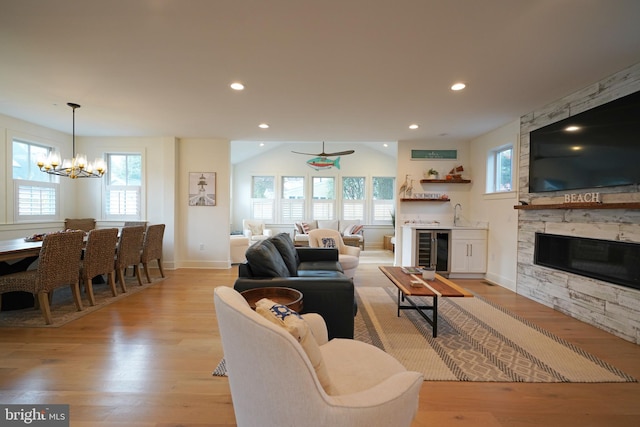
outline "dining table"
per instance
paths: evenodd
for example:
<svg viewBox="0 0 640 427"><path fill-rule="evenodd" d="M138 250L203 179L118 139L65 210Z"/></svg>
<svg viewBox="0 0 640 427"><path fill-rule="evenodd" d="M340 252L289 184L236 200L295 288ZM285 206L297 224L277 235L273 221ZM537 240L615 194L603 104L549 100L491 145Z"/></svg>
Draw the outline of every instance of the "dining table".
<svg viewBox="0 0 640 427"><path fill-rule="evenodd" d="M42 245L42 241L27 241L23 238L15 238L17 239L0 240L0 262L13 260L26 258L36 256L38 256Z"/></svg>
<svg viewBox="0 0 640 427"><path fill-rule="evenodd" d="M37 260L42 246L42 241L28 241L23 238L14 238L16 239L0 240L0 275L5 275L27 270L31 264ZM33 307L35 301L33 295L29 293L20 291L12 291L2 295L0 310L10 310Z"/></svg>

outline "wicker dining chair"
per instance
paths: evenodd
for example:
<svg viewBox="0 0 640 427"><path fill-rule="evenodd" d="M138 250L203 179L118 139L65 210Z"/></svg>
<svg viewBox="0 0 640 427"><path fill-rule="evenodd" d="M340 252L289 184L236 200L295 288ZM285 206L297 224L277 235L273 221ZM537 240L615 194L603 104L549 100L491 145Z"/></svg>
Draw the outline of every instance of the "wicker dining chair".
<svg viewBox="0 0 640 427"><path fill-rule="evenodd" d="M165 228L165 224L155 224L148 226L145 234L140 261L143 267L147 281L151 284L151 280L149 270L149 262L155 260L157 261L161 277L165 278L162 265L163 236Z"/></svg>
<svg viewBox="0 0 640 427"><path fill-rule="evenodd" d="M99 275L107 275L107 281L110 287L113 297L117 296L115 281L115 266L114 259L118 237L118 228L108 228L91 230L88 235L83 259L81 263L80 274L81 283L83 283L91 306L95 306L95 298L93 290L93 278Z"/></svg>
<svg viewBox="0 0 640 427"><path fill-rule="evenodd" d="M12 291L20 291L29 292L37 296L37 300L46 323L51 325L52 319L50 305L50 298L54 289L64 286L69 285L71 289L76 307L79 312L83 309L79 288L79 272L83 245L84 231L71 231L69 232L62 232L45 235L40 252L37 269L0 276L0 294Z"/></svg>
<svg viewBox="0 0 640 427"><path fill-rule="evenodd" d="M147 221L126 221L125 223L124 221L123 227L142 226L147 227Z"/></svg>
<svg viewBox="0 0 640 427"><path fill-rule="evenodd" d="M139 285L142 285L142 283L139 269L137 268L140 262L145 226L133 226L131 227L123 227L120 233L120 238L118 243L115 261L115 269L117 273L117 278L123 292L126 292L125 275L125 269L130 266L134 266L134 271Z"/></svg>
<svg viewBox="0 0 640 427"><path fill-rule="evenodd" d="M81 230L87 232L96 228L96 220L93 218L83 218L79 219L71 218L73 219L67 218L65 220L65 230Z"/></svg>

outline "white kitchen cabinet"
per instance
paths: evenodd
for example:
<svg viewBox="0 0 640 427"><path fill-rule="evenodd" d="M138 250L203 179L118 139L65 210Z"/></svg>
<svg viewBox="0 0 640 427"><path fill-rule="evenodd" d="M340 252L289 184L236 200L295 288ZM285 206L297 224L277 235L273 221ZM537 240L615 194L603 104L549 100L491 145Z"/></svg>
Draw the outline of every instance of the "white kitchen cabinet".
<svg viewBox="0 0 640 427"><path fill-rule="evenodd" d="M456 230L452 230L451 253L450 277L455 278L474 278L483 277L486 272L487 256L487 235L486 230Z"/></svg>

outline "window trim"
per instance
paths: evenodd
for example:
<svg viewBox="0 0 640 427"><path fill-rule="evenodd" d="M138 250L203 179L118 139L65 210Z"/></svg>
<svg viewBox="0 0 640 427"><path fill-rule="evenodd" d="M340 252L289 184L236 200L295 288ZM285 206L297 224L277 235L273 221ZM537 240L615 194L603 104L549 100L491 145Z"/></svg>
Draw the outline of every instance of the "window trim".
<svg viewBox="0 0 640 427"><path fill-rule="evenodd" d="M494 148L488 151L487 159L486 180L486 194L499 194L513 192L514 190L514 176L516 168L514 160L516 156L515 148L515 144L509 143ZM502 152L511 150L511 189L505 190L501 190L497 188L499 171L498 158Z"/></svg>
<svg viewBox="0 0 640 427"><path fill-rule="evenodd" d="M102 198L102 207L101 211L104 220L115 221L140 220L144 218L144 202L143 202L145 183L145 157L143 152L131 152L115 151L113 152L105 152L104 155L107 166L107 170L106 175L103 179L103 188L104 194ZM140 185L125 185L117 184L113 185L110 183L111 163L111 155L130 156L140 156ZM112 188L119 191L129 189L137 194L137 215L115 214L110 214L108 211L109 205L108 201L110 194Z"/></svg>
<svg viewBox="0 0 640 427"><path fill-rule="evenodd" d="M13 204L13 209L9 208L7 214L12 211L13 215L12 223L21 223L39 221L53 221L61 219L61 186L59 177L52 175L48 175L48 181L43 181L13 178L13 168L12 166L7 169L6 179L14 184L7 187L7 202ZM19 185L26 185L38 188L53 188L55 192L55 213L52 215L26 215L20 214L20 205L19 200L20 192ZM13 146L15 142L46 148L49 151L60 151L60 146L58 142L43 137L35 136L16 131L7 130L6 136L8 161L13 163L14 157Z"/></svg>

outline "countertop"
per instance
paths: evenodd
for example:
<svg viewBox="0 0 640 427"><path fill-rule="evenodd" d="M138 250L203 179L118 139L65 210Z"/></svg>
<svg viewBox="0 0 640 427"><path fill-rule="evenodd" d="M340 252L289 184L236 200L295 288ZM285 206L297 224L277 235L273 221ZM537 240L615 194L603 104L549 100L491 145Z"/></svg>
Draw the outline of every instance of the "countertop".
<svg viewBox="0 0 640 427"><path fill-rule="evenodd" d="M464 225L459 225L455 226L450 224L432 223L410 223L402 225L404 227L414 229L427 229L460 230L485 230L489 228L486 224Z"/></svg>

